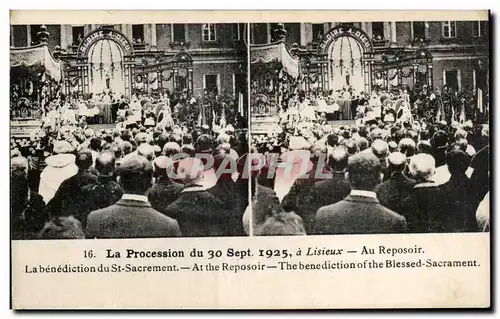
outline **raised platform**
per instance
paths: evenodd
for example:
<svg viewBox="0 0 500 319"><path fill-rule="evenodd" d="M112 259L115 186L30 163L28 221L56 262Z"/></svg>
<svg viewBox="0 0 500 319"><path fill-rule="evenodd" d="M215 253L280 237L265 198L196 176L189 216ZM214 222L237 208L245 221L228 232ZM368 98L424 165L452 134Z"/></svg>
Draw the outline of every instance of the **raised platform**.
<svg viewBox="0 0 500 319"><path fill-rule="evenodd" d="M274 116L268 115L270 116L252 116L250 126L250 130L251 134L261 134L278 133L282 132L282 127L278 123L280 118L276 115Z"/></svg>
<svg viewBox="0 0 500 319"><path fill-rule="evenodd" d="M113 130L116 126L116 124L90 124L87 126L95 131L100 130Z"/></svg>
<svg viewBox="0 0 500 319"><path fill-rule="evenodd" d="M42 124L42 120L30 119L14 119L10 121L10 131L11 137L16 138L30 138L35 131L40 128Z"/></svg>

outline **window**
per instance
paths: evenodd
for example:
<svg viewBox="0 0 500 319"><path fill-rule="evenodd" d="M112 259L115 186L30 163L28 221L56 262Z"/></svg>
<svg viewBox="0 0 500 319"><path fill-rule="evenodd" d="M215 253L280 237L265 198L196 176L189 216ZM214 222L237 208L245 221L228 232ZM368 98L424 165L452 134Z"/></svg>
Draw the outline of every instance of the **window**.
<svg viewBox="0 0 500 319"><path fill-rule="evenodd" d="M231 24L233 41L234 40L245 40L246 36L245 33L245 29L244 24L238 23L233 23L235 24Z"/></svg>
<svg viewBox="0 0 500 319"><path fill-rule="evenodd" d="M269 43L270 39L268 41L268 27L266 23L253 23L255 24L251 24L252 32L252 44L264 44Z"/></svg>
<svg viewBox="0 0 500 319"><path fill-rule="evenodd" d="M216 41L216 26L215 24L207 23L202 25L202 40L206 42Z"/></svg>
<svg viewBox="0 0 500 319"><path fill-rule="evenodd" d="M247 76L244 74L234 74L233 81L233 91L236 96L238 96L239 93L243 93L244 94L247 90Z"/></svg>
<svg viewBox="0 0 500 319"><path fill-rule="evenodd" d="M218 94L218 76L216 75L204 75L204 89L206 89L208 93L215 92L213 93Z"/></svg>
<svg viewBox="0 0 500 319"><path fill-rule="evenodd" d="M186 41L185 30L185 24L172 24L172 36L173 42L184 42Z"/></svg>
<svg viewBox="0 0 500 319"><path fill-rule="evenodd" d="M472 23L472 33L473 37L481 37L483 35L482 24L481 26L481 21L475 21L473 22Z"/></svg>
<svg viewBox="0 0 500 319"><path fill-rule="evenodd" d="M445 21L447 22L442 22L442 34L444 38L452 38L456 37L456 21Z"/></svg>
<svg viewBox="0 0 500 319"><path fill-rule="evenodd" d="M458 71L456 70L451 70L449 71L445 71L445 77L444 81L446 85L447 86L455 91L457 91L459 90Z"/></svg>
<svg viewBox="0 0 500 319"><path fill-rule="evenodd" d="M384 38L384 23L382 22L372 22L372 35L374 39L379 40L383 40Z"/></svg>
<svg viewBox="0 0 500 319"><path fill-rule="evenodd" d="M312 24L313 40L313 42L318 42L322 40L324 29L324 25L322 24Z"/></svg>
<svg viewBox="0 0 500 319"><path fill-rule="evenodd" d="M73 45L79 45L83 39L84 35L84 26L72 26L72 33Z"/></svg>
<svg viewBox="0 0 500 319"><path fill-rule="evenodd" d="M138 25L132 25L132 36L133 42L139 44L144 43L144 25L142 24Z"/></svg>
<svg viewBox="0 0 500 319"><path fill-rule="evenodd" d="M415 21L413 22L412 23L412 29L413 39L426 39L426 22L422 21Z"/></svg>
<svg viewBox="0 0 500 319"><path fill-rule="evenodd" d="M13 38L13 46L16 47L25 47L29 45L28 40L28 30L26 25L14 25L12 26Z"/></svg>
<svg viewBox="0 0 500 319"><path fill-rule="evenodd" d="M30 31L31 41L30 45L34 45L39 44L39 39L38 32L40 31L41 25L30 25Z"/></svg>

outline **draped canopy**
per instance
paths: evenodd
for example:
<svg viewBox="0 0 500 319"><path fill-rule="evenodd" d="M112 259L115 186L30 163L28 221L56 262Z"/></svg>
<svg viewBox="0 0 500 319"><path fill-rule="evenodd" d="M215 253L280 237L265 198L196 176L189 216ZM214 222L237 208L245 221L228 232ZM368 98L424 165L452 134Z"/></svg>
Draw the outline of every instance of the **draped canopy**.
<svg viewBox="0 0 500 319"><path fill-rule="evenodd" d="M252 65L265 64L280 63L282 67L284 72L296 79L299 75L299 59L291 55L287 49L284 42L277 42L273 43L264 45L256 45L251 48L251 57L250 61Z"/></svg>
<svg viewBox="0 0 500 319"><path fill-rule="evenodd" d="M54 80L58 82L61 80L61 64L55 60L51 54L46 44L36 46L23 48L10 48L10 65L11 69L32 69L38 72L38 70L43 71Z"/></svg>

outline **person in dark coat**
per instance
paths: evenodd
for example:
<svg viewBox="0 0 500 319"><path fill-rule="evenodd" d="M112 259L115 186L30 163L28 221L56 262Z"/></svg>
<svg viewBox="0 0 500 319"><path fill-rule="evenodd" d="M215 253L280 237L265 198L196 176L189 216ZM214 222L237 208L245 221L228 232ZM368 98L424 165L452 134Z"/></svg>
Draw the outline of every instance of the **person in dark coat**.
<svg viewBox="0 0 500 319"><path fill-rule="evenodd" d="M179 161L177 172L177 177L182 180L185 186L179 198L171 204L165 210L165 215L174 217L179 223L180 228L184 236L191 237L226 236L230 235L233 227L230 222L231 218L227 214L228 211L224 209L224 202L216 197L208 191L209 187L204 181L204 166L200 159L196 158L184 158Z"/></svg>
<svg viewBox="0 0 500 319"><path fill-rule="evenodd" d="M179 226L176 220L166 216L151 207L146 194L152 183L153 175L153 168L150 162L145 158L141 156L133 156L124 160L118 171L119 182L123 190L123 197L116 203L106 208L91 212L88 217L85 230L86 238L145 238L168 237L181 237L181 232Z"/></svg>
<svg viewBox="0 0 500 319"><path fill-rule="evenodd" d="M405 155L399 152L395 152L388 155L388 160L390 176L388 180L378 185L375 190L378 199L381 204L399 214L404 216L404 208L401 203L411 194L413 187L416 183L413 179L409 178L403 173L406 167L407 159Z"/></svg>
<svg viewBox="0 0 500 319"><path fill-rule="evenodd" d="M246 203L245 198L248 198L248 192L244 193L241 193L242 188L237 188L237 184L234 182L232 174L233 170L236 166L236 162L229 154L228 150L219 149L214 156L214 169L216 173L217 181L215 185L207 190L211 193L218 199L222 201L224 205L225 215L229 217L228 222L231 225L228 230L232 236L243 236L244 234L242 219L246 206L242 206Z"/></svg>
<svg viewBox="0 0 500 319"><path fill-rule="evenodd" d="M465 173L469 167L470 161L469 156L461 150L453 150L447 153L447 163L451 176L448 182L440 186L443 196L444 201L442 214L437 216L430 216L432 230L438 232L455 232L478 231L478 227L476 219L476 214L477 206L474 198L473 185Z"/></svg>
<svg viewBox="0 0 500 319"><path fill-rule="evenodd" d="M406 233L407 225L404 217L381 205L377 199L376 195L373 191L375 187L381 179L381 164L379 158L370 152L355 154L349 160L348 169L349 179L352 189L349 195L343 200L334 204L322 207L318 211L315 217L313 232L315 234L366 234L389 233Z"/></svg>
<svg viewBox="0 0 500 319"><path fill-rule="evenodd" d="M447 135L445 131L440 130L433 134L431 141L432 153L431 153L434 158L436 163L435 166L438 167L446 164L446 152L448 143L448 139Z"/></svg>
<svg viewBox="0 0 500 319"><path fill-rule="evenodd" d="M115 181L115 168L116 160L112 152L103 152L96 158L95 168L97 172L97 181L82 188L82 192L85 199L85 203L76 217L82 224L82 227L85 228L87 217L90 212L110 206L116 203L122 197L123 193L121 186Z"/></svg>
<svg viewBox="0 0 500 319"><path fill-rule="evenodd" d="M250 231L249 223L251 219L253 225L252 230L253 236L258 236L262 235L264 224L269 217L282 212L283 211L276 193L273 189L259 184L255 175L253 175L251 182L251 194L252 202L251 211L245 212L244 221L244 226L248 235Z"/></svg>
<svg viewBox="0 0 500 319"><path fill-rule="evenodd" d="M81 149L76 157L75 162L78 168L77 174L63 181L54 196L47 205L49 212L54 216L64 216L77 215L81 210L85 202L85 199L82 192L83 187L95 183L98 177L91 173L90 168L93 162L92 157L92 153L90 149Z"/></svg>
<svg viewBox="0 0 500 319"><path fill-rule="evenodd" d="M36 239L39 231L43 229L44 225L50 218L48 214L42 196L29 189L28 182L25 172L19 171L12 171L10 178L10 202L11 224L11 239L16 240L21 240Z"/></svg>
<svg viewBox="0 0 500 319"><path fill-rule="evenodd" d="M489 145L487 145L477 152L472 159L470 166L473 170L472 174L470 177L471 182L474 186L472 191L473 191L474 198L478 206L490 189L490 150ZM483 132L483 136L488 133Z"/></svg>
<svg viewBox="0 0 500 319"><path fill-rule="evenodd" d="M148 192L148 198L153 208L166 215L166 208L176 200L179 198L181 193L184 188L183 184L175 182L171 178L173 170L174 164L171 158L165 156L161 156L155 159L154 164L156 181Z"/></svg>
<svg viewBox="0 0 500 319"><path fill-rule="evenodd" d="M302 214L302 218L308 232L311 231L315 215L318 209L324 206L337 203L349 195L351 188L349 181L346 178L346 172L348 164L349 155L345 147L337 147L333 149L328 157L328 165L332 174L332 178L316 182L311 189L304 204L308 214Z"/></svg>
<svg viewBox="0 0 500 319"><path fill-rule="evenodd" d="M403 211L408 223L409 231L416 233L426 233L432 230L430 218L443 214L443 206L442 208L443 195L437 184L431 179L435 172L435 160L430 154L417 154L411 158L409 170L411 176L416 182L410 195L403 203Z"/></svg>

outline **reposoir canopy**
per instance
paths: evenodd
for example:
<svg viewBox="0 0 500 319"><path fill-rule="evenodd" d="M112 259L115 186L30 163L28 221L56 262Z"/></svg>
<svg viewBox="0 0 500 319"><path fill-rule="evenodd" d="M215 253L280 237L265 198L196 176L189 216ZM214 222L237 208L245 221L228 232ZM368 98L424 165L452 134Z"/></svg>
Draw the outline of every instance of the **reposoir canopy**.
<svg viewBox="0 0 500 319"><path fill-rule="evenodd" d="M53 79L58 82L61 80L61 64L55 60L49 51L48 46L45 44L35 46L22 48L10 48L10 65L11 69L16 68L27 68L42 69Z"/></svg>

